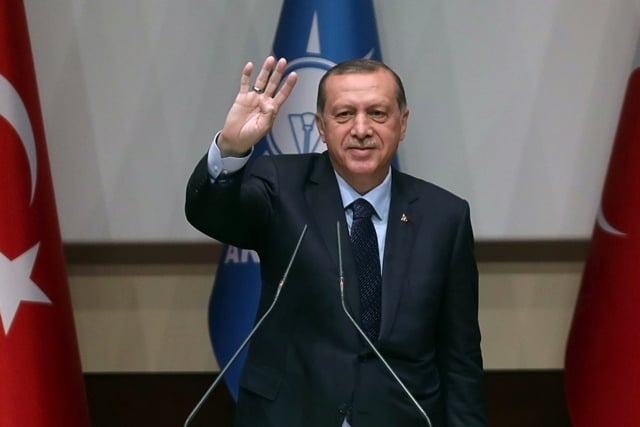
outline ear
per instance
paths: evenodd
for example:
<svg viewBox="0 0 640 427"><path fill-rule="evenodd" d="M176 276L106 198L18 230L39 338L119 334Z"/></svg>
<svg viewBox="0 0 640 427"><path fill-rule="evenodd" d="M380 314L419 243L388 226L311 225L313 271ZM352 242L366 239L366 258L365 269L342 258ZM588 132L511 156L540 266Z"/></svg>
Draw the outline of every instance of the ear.
<svg viewBox="0 0 640 427"><path fill-rule="evenodd" d="M315 116L315 120L317 128L323 142L324 143L326 144L325 137L325 125L323 120L320 114L316 113Z"/></svg>
<svg viewBox="0 0 640 427"><path fill-rule="evenodd" d="M402 141L405 137L408 124L409 111L410 110L406 109L402 112L401 119L401 124L400 141Z"/></svg>

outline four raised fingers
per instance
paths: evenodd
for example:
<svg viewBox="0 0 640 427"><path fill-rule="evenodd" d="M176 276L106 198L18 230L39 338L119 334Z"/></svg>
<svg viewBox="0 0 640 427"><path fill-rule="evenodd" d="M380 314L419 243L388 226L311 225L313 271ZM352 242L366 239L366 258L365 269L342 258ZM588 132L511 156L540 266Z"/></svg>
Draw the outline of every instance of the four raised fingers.
<svg viewBox="0 0 640 427"><path fill-rule="evenodd" d="M269 56L265 60L256 78L255 82L251 85L251 76L254 70L253 62L249 62L244 66L240 83L240 92L245 93L253 91L261 94L263 93L268 96L273 97L278 105L282 104L288 97L297 79L295 73L288 75L286 81L279 90L279 88L283 75L286 69L287 63L286 58L281 58L277 61L273 56Z"/></svg>

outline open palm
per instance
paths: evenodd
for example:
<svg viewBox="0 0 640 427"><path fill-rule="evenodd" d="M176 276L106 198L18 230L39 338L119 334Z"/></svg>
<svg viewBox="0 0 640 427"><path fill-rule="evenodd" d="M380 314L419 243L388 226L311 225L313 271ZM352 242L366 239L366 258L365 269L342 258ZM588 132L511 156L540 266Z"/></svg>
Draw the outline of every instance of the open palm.
<svg viewBox="0 0 640 427"><path fill-rule="evenodd" d="M277 61L270 55L264 62L253 86L249 85L254 65L250 62L244 66L240 84L240 89L233 104L228 112L223 129L218 140L218 144L223 156L237 156L246 153L266 135L272 127L279 110L290 94L297 80L296 73L290 73L281 86L280 84L287 63L284 57Z"/></svg>

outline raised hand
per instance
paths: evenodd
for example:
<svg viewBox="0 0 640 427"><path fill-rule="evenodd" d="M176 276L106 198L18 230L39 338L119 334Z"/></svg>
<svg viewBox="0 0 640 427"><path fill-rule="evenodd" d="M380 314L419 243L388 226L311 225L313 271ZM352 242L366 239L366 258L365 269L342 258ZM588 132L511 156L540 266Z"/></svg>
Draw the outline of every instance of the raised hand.
<svg viewBox="0 0 640 427"><path fill-rule="evenodd" d="M239 91L234 102L227 115L223 129L218 138L218 146L223 156L240 156L245 154L267 134L272 127L279 109L289 96L297 80L297 75L293 72L288 75L284 83L280 85L287 62L283 57L277 61L272 55L265 59L253 85L250 83L254 65L250 61L243 69Z"/></svg>

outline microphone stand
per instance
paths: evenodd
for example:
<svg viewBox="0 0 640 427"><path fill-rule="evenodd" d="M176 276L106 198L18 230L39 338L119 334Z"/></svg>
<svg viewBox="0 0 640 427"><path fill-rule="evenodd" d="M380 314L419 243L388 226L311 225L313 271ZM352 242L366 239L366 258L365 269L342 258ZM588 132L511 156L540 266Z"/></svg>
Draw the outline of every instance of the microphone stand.
<svg viewBox="0 0 640 427"><path fill-rule="evenodd" d="M270 306L264 314L258 321L242 343L220 372L209 388L205 393L189 415L184 423L184 427L187 427L200 409L211 393L217 386L226 372L249 342L255 333L273 309L278 299L287 277L290 269L296 256L307 229L306 223L300 235L287 267L279 283L273 300Z"/></svg>
<svg viewBox="0 0 640 427"><path fill-rule="evenodd" d="M338 259L339 257L339 278L340 294L343 310L360 335L366 342L391 375L409 398L426 421L428 427L432 427L431 421L427 414L393 370L368 337L353 318L346 308L344 296L344 280L340 228L340 224L338 220L337 225Z"/></svg>

